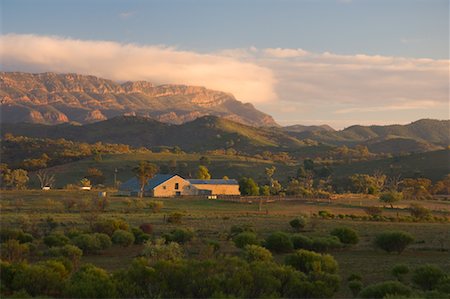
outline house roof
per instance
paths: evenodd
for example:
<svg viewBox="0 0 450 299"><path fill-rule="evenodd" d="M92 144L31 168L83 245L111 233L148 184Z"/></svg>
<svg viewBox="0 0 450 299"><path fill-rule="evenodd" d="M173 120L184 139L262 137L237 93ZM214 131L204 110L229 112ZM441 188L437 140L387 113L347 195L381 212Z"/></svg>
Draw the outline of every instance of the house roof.
<svg viewBox="0 0 450 299"><path fill-rule="evenodd" d="M147 181L147 183L144 188L144 191L149 191L168 180L177 175L173 174L157 174L152 178ZM140 184L137 178L135 177L134 177L129 180L121 184L119 190L124 191L139 191L140 189Z"/></svg>
<svg viewBox="0 0 450 299"><path fill-rule="evenodd" d="M236 185L239 183L234 179L212 179L208 180L192 179L188 179L189 182L194 185Z"/></svg>

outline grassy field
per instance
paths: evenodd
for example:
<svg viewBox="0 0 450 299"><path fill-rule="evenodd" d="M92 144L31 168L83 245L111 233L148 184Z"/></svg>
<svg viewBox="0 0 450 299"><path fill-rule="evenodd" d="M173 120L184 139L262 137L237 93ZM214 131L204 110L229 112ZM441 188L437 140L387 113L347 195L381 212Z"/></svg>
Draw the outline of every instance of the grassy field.
<svg viewBox="0 0 450 299"><path fill-rule="evenodd" d="M237 224L248 224L253 226L261 239L275 231L293 232L288 223L292 218L301 214L310 216L324 210L337 214L365 215L364 207L368 206L381 205L375 198L350 195L341 197L335 200L310 201L296 200L267 202L262 204L262 212L258 207L258 200L249 200L241 202L232 202L224 200L182 199L162 199L164 206L160 211L155 213L145 206L154 199L143 199L109 196L109 205L105 211L93 214L89 209L73 208L68 210L64 203L70 200L89 202L95 200L97 192L87 192L55 190L49 191L29 191L1 191L1 217L0 222L2 227L17 227L37 225L44 222L47 217L51 217L60 224L57 230L65 231L73 228L87 229L87 218L93 215L98 218L122 218L132 225L137 226L143 223L152 223L155 235L161 235L177 227L191 228L195 233L196 238L184 247L189 256L201 258L206 241L214 240L220 244L220 254L236 254L240 252L228 238L230 227ZM352 273L360 273L365 284L391 279L389 271L394 264L403 263L412 267L427 263L439 265L446 271L450 271L450 224L419 222L411 223L311 218L303 233L309 236L326 236L334 227L343 226L355 229L360 235L360 242L354 247L329 252L339 263L341 276L344 280ZM100 254L83 256L83 262L89 262L109 270L127 267L133 258L140 254L143 245L134 245L128 248L114 246ZM404 230L415 236L415 243L400 255L387 253L374 249L373 240L377 234L389 230ZM432 210L434 215L450 215L450 201L427 201L420 203ZM410 214L404 209L412 202L403 202L393 209L385 208L382 215L390 216L402 216ZM173 212L180 212L185 215L180 225L167 224L164 219ZM343 283L337 297L348 297L352 295ZM282 261L283 255L275 258ZM135 206L139 203L144 206Z"/></svg>

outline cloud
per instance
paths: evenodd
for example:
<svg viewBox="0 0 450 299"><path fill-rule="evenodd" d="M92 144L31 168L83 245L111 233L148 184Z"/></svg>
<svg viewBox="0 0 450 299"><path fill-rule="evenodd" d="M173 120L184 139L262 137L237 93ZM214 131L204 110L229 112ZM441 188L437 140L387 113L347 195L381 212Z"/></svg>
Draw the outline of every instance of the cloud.
<svg viewBox="0 0 450 299"><path fill-rule="evenodd" d="M119 13L119 18L124 19L124 20L129 18L133 16L133 14L134 16L136 12L134 11L127 11Z"/></svg>
<svg viewBox="0 0 450 299"><path fill-rule="evenodd" d="M119 81L134 80L146 80L158 84L171 83L203 86L232 93L240 100L253 103L260 109L274 116L276 120L286 123L315 119L322 120L330 119L329 123L351 125L358 115L360 123L408 122L423 117L448 118L449 76L449 60L398 57L366 54L344 55L329 52L315 53L300 49L278 48L248 48L226 49L212 53L198 53L165 46L126 44L104 41L90 41L48 36L8 34L0 37L0 50L1 66L2 70L36 72L74 72L94 75Z"/></svg>
<svg viewBox="0 0 450 299"><path fill-rule="evenodd" d="M231 57L214 54L202 54L164 46L146 46L105 41L90 41L48 36L9 34L0 37L1 70L12 71L41 72L73 72L98 76L118 81L137 80L145 80L160 84L170 83L203 86L214 89L233 93L238 99L255 103L277 99L274 90L275 81L270 70L249 62L244 62Z"/></svg>

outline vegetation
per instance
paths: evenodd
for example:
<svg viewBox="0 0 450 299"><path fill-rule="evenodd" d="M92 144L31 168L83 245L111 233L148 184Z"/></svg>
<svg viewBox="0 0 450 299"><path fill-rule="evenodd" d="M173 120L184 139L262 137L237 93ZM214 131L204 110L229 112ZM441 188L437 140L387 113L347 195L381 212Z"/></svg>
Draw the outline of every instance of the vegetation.
<svg viewBox="0 0 450 299"><path fill-rule="evenodd" d="M387 252L396 252L400 254L405 250L407 246L411 244L414 240L413 236L405 232L399 231L393 231L389 232L385 232L378 235L375 240L375 245Z"/></svg>

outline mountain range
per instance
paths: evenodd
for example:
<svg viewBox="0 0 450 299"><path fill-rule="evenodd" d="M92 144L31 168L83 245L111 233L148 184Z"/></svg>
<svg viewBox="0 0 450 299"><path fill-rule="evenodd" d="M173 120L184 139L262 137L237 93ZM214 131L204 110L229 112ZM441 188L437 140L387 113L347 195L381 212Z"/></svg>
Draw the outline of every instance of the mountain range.
<svg viewBox="0 0 450 299"><path fill-rule="evenodd" d="M113 81L92 76L76 74L41 73L36 74L17 72L0 72L0 83L1 121L13 123L22 122L49 124L73 122L83 124L101 121L120 115L133 115L151 117L162 122L177 124L187 122L206 115L212 115L228 119L245 124L255 126L279 126L272 117L256 109L252 104L239 102L232 94L211 90L204 87L168 84L156 86L149 82L142 81L118 83Z"/></svg>

